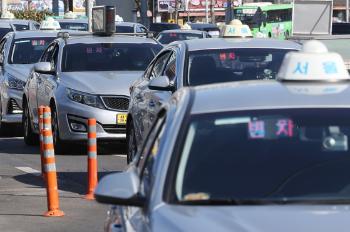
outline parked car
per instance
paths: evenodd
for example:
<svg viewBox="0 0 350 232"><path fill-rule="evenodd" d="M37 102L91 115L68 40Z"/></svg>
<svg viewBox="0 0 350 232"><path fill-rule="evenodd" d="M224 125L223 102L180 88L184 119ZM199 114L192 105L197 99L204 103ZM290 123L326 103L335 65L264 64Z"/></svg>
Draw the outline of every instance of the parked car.
<svg viewBox="0 0 350 232"><path fill-rule="evenodd" d="M127 22L116 22L116 33L147 33L148 31L148 29L143 25L139 23Z"/></svg>
<svg viewBox="0 0 350 232"><path fill-rule="evenodd" d="M38 30L40 26L40 24L34 21L30 20L9 19L0 19L0 39L5 36L8 32L16 31L31 30Z"/></svg>
<svg viewBox="0 0 350 232"><path fill-rule="evenodd" d="M57 32L39 31L16 31L14 32L10 32L1 39L0 44L0 64L1 68L0 77L0 133L6 133L8 129L8 124L20 124L22 121L22 103L23 89L28 77L30 71L33 66L39 59L45 49L57 36Z"/></svg>
<svg viewBox="0 0 350 232"><path fill-rule="evenodd" d="M165 30L181 29L181 27L177 24L172 23L168 23L162 22L164 23L152 23L150 26L149 31L153 32L155 37L157 37L159 33Z"/></svg>
<svg viewBox="0 0 350 232"><path fill-rule="evenodd" d="M286 53L300 49L300 45L295 42L265 39L223 39L209 39L178 41L166 46L157 56L148 67L143 76L133 83L131 90L131 97L128 115L127 130L128 156L128 161L130 162L137 149L159 110L161 104L169 99L174 92L185 86L195 86L214 83L247 80L261 80L274 79Z"/></svg>
<svg viewBox="0 0 350 232"><path fill-rule="evenodd" d="M87 118L93 118L97 119L97 137L101 140L125 140L125 128L129 99L129 88L132 82L141 75L149 63L162 47L158 42L151 38L130 36L95 36L91 35L69 36L64 33L62 38L56 39L45 51L31 73L24 89L23 106L24 112L23 120L24 140L26 144L32 145L38 136L38 120L37 109L40 105L51 106L53 131L53 138L56 152L64 152L64 145L68 142L76 142L85 140L87 131Z"/></svg>
<svg viewBox="0 0 350 232"><path fill-rule="evenodd" d="M184 30L179 29L175 30L166 30L159 33L156 39L162 44L165 45L175 41L180 41L184 40L197 39L209 38L209 36L207 32L205 32L197 30Z"/></svg>
<svg viewBox="0 0 350 232"><path fill-rule="evenodd" d="M278 81L269 80L265 82L256 81L189 87L180 90L165 104L161 108L142 148L126 171L105 176L99 183L95 192L96 201L113 205L107 215L105 231L212 231L223 232L228 231L295 232L308 232L312 227L321 232L329 232L333 227L337 231L345 232L350 225L348 208L350 201L350 195L348 187L350 183L350 150L349 146L350 130L349 116L350 78L339 55L328 53L326 49L313 42L304 48L304 53L293 52L286 57L278 76Z"/></svg>

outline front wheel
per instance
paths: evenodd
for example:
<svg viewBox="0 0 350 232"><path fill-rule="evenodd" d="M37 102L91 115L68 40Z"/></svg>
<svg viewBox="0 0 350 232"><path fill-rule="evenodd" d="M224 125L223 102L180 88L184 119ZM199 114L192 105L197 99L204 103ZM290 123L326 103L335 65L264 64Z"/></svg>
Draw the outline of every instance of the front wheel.
<svg viewBox="0 0 350 232"><path fill-rule="evenodd" d="M22 117L22 121L24 140L25 144L30 146L37 145L38 143L38 135L36 135L33 131L30 118L29 109L26 103L24 105Z"/></svg>
<svg viewBox="0 0 350 232"><path fill-rule="evenodd" d="M59 129L58 114L55 106L53 105L49 108L51 108L52 116L52 130L53 140L55 152L56 154L60 154L64 153L64 145L63 141L59 138Z"/></svg>
<svg viewBox="0 0 350 232"><path fill-rule="evenodd" d="M134 128L133 123L131 120L127 129L127 162L128 164L132 162L136 154L137 150L137 146L136 141L135 132Z"/></svg>

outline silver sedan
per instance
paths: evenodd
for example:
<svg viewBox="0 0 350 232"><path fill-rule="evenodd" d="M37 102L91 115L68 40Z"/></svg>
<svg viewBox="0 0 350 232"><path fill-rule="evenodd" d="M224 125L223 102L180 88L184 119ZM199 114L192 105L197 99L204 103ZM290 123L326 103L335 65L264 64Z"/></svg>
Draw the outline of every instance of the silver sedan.
<svg viewBox="0 0 350 232"><path fill-rule="evenodd" d="M139 77L152 59L161 50L161 45L154 40L145 37L123 36L102 37L89 35L81 35L57 39L48 47L34 68L25 87L23 104L24 112L23 122L24 128L24 139L27 144L33 144L37 138L38 128L38 119L37 108L42 105L51 107L54 143L56 151L61 152L67 142L81 141L86 139L87 123L87 118L97 118L97 137L102 140L124 140L126 119L129 101L129 87L134 80Z"/></svg>
<svg viewBox="0 0 350 232"><path fill-rule="evenodd" d="M307 232L311 229L320 232L338 231L347 232L350 225L349 217L350 193L350 151L349 147L350 129L349 117L350 113L350 82L330 83L295 82L284 83L270 80L265 82L252 81L185 88L176 92L169 102L161 108L149 133L134 161L125 172L110 175L101 180L95 192L97 201L116 205L109 210L105 231L183 231L296 232Z"/></svg>
<svg viewBox="0 0 350 232"><path fill-rule="evenodd" d="M20 124L22 121L22 103L23 89L31 69L38 60L43 52L47 47L57 36L57 32L39 31L15 31L7 34L0 42L0 64L1 68L0 77L0 133L6 133L9 124Z"/></svg>

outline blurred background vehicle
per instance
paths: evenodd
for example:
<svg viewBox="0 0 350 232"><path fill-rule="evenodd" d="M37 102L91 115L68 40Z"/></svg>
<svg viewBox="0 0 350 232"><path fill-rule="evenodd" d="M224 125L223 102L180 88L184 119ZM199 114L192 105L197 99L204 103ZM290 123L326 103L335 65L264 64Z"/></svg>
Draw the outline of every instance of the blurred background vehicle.
<svg viewBox="0 0 350 232"><path fill-rule="evenodd" d="M148 31L148 29L143 25L139 23L127 22L116 22L116 33L147 33Z"/></svg>
<svg viewBox="0 0 350 232"><path fill-rule="evenodd" d="M88 20L86 19L56 19L59 23L62 30L73 30L84 31L88 31Z"/></svg>
<svg viewBox="0 0 350 232"><path fill-rule="evenodd" d="M152 23L150 26L149 31L154 33L154 36L157 37L159 33L165 30L181 29L181 28L178 24L172 23L167 23L164 22L160 23Z"/></svg>
<svg viewBox="0 0 350 232"><path fill-rule="evenodd" d="M14 31L33 30L38 30L40 26L40 24L39 23L32 20L28 20L10 19L0 19L0 39L5 36L8 32Z"/></svg>
<svg viewBox="0 0 350 232"><path fill-rule="evenodd" d="M214 38L218 38L220 34L220 29L215 24L199 23L188 23L188 25L192 28L190 29L204 31L208 33L210 37Z"/></svg>

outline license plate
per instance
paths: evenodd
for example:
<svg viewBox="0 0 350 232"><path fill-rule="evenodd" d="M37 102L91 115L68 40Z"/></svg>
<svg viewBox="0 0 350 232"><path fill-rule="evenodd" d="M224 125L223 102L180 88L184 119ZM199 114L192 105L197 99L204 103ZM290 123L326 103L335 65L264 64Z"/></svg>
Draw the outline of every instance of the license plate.
<svg viewBox="0 0 350 232"><path fill-rule="evenodd" d="M117 124L120 125L126 125L127 121L127 114L117 114Z"/></svg>

